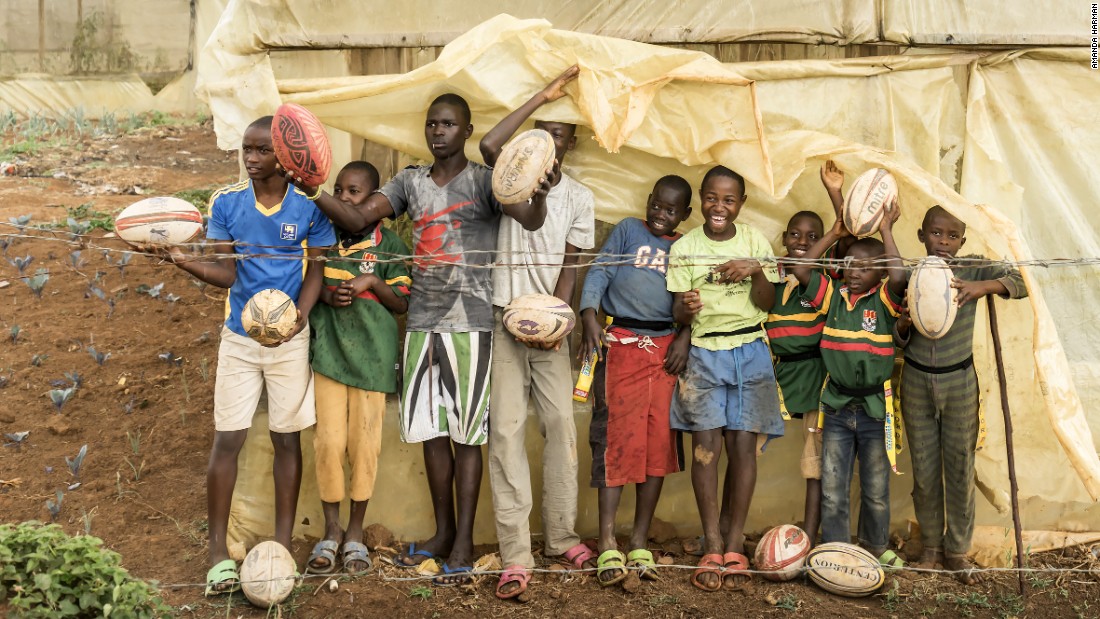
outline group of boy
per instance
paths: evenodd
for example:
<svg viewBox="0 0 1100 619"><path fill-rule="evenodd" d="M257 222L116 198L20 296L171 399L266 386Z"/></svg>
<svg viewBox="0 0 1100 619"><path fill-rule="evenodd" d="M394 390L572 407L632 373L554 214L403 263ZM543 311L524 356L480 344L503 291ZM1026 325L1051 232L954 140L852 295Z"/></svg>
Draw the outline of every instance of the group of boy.
<svg viewBox="0 0 1100 619"><path fill-rule="evenodd" d="M271 145L271 117L258 119L244 132L241 155L248 178L211 196L209 232L217 258L201 259L174 248L161 254L202 281L229 289L215 388L215 437L208 470L209 554L208 595L236 590L241 579L225 543L238 458L262 389L267 386L270 435L275 449L275 539L289 549L302 470L299 431L315 424L316 472L326 531L306 562L309 571L364 573L373 566L362 537L364 514L375 485L386 393L399 392L401 440L422 445L436 528L434 536L394 558L402 568L441 559L436 585L464 584L472 572L473 526L482 474L482 446L488 443L490 481L502 564L496 596L513 599L526 591L534 565L529 522L533 501L525 433L531 399L542 438L544 555L562 558L576 569L595 568L600 585L614 585L635 569L641 578L656 578L654 557L645 544L665 476L685 468L680 432L692 433L691 479L703 530L703 556L690 581L702 590L740 589L750 577L744 531L763 443L784 433L784 416L802 417L807 533L824 541L850 541L848 497L854 461L860 459L861 501L858 541L891 567L903 563L887 546L890 470L885 447L895 340L907 350L902 392L915 475L914 495L925 548L920 561L966 571L974 511L973 454L977 431L977 388L970 353L976 299L986 294L1025 295L1018 273L987 266L955 270L961 314L944 340L930 340L909 328L902 297L906 279L892 234L899 207L890 205L878 239L851 239L839 219L826 233L820 216L805 210L792 217L782 238L789 256L805 260L769 264L772 248L762 232L736 221L746 201L744 178L721 165L705 174L699 192L703 225L681 236L676 229L691 213L692 187L678 175L659 178L646 202L645 220L626 218L614 228L585 279L580 306L584 353L598 357L590 437L593 459L591 483L599 492L599 537L595 554L575 532L578 464L569 347L515 338L502 329L502 307L515 297L535 292L573 301L579 253L594 246L593 193L558 169L576 139L573 124L538 121L554 140L557 159L529 202L503 206L491 194L491 169L504 145L541 105L558 99L579 71L573 66L494 127L480 142L486 166L469 161L463 148L473 131L469 106L459 95L441 94L428 109L424 132L433 163L404 169L382 187L375 167L355 161L340 170L331 195L280 170ZM252 292L276 287L297 301L298 323L285 341L265 347L247 337L239 316ZM930 252L952 260L964 241L965 226L941 207L931 209L918 235ZM614 521L624 485L636 483L638 500L627 554L618 550ZM412 257L398 236L379 222L406 212L414 224ZM843 174L829 161L821 176L837 213ZM827 251L848 261L840 275L810 268ZM724 445L729 463L719 500L719 459ZM402 355L395 315L408 312ZM340 523L340 503L350 498L349 524ZM345 459L352 474L345 488Z"/></svg>

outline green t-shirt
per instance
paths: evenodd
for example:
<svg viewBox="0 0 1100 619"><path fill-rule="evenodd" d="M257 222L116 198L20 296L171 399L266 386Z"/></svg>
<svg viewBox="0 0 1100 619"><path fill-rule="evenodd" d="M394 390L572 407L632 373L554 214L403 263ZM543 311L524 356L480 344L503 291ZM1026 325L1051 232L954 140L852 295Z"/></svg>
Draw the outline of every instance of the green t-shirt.
<svg viewBox="0 0 1100 619"><path fill-rule="evenodd" d="M671 292L684 292L699 289L703 308L693 321L691 345L710 350L729 350L765 336L763 330L745 335L710 337L703 337L707 333L734 331L763 323L767 318L768 312L755 306L751 299L751 278L735 283L718 283L713 268L735 258L768 258L773 256L773 250L762 233L745 224L737 224L735 237L725 241L714 241L707 237L702 226L687 233L671 246L667 279L667 290ZM774 284L780 280L774 264L763 264L765 277Z"/></svg>
<svg viewBox="0 0 1100 619"><path fill-rule="evenodd" d="M398 329L395 317L369 289L354 300L350 306L337 308L322 302L316 304L310 314L312 367L314 371L346 385L370 391L392 393L397 391ZM395 233L380 224L373 231L361 237L342 242L327 252L328 261L324 268L324 285L333 290L342 282L362 274L373 273L388 284L397 296L409 296L411 281L404 259L410 254L407 246Z"/></svg>

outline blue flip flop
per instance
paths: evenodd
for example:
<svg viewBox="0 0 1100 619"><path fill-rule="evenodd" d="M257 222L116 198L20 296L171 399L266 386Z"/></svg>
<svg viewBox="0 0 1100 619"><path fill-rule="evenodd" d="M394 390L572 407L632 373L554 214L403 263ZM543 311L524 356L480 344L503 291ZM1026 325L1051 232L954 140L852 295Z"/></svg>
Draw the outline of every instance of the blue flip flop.
<svg viewBox="0 0 1100 619"><path fill-rule="evenodd" d="M441 587L446 587L459 585L467 583L470 579L470 575L472 572L472 568L467 566L461 566L452 568L443 562L442 568L443 574L437 577L432 580L433 585ZM453 577L455 581L450 581Z"/></svg>
<svg viewBox="0 0 1100 619"><path fill-rule="evenodd" d="M431 552L423 549L417 551L415 543L410 543L407 551L404 555L400 555L394 559L394 564L399 567L407 569L415 569L421 562L429 560L434 560L438 557ZM421 556L425 557L422 561L410 563L405 560L407 558L411 559L417 556Z"/></svg>

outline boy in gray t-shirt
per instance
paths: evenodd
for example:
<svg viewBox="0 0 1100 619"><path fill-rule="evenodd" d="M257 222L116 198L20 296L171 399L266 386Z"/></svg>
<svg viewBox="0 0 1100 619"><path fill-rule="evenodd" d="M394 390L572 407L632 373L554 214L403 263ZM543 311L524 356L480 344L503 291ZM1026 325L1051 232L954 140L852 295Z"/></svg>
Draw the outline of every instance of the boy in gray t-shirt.
<svg viewBox="0 0 1100 619"><path fill-rule="evenodd" d="M428 109L424 136L433 156L433 165L405 168L359 208L350 207L314 188L306 188L326 215L344 230L359 230L383 218L408 213L414 224L414 285L409 301L401 399L401 437L406 443L422 442L436 525L435 535L419 547L412 543L406 554L397 558L398 565L410 567L437 556L445 557L442 574L433 581L437 585L456 585L468 580L472 562L472 531L482 473L481 448L488 434L489 371L491 366L493 322L489 268L480 268L492 262L501 214L509 215L530 231L541 227L546 216L545 198L557 172L552 170L530 203L502 206L492 196L490 168L468 161L463 149L473 130L468 104L460 96L448 93L437 97Z"/></svg>

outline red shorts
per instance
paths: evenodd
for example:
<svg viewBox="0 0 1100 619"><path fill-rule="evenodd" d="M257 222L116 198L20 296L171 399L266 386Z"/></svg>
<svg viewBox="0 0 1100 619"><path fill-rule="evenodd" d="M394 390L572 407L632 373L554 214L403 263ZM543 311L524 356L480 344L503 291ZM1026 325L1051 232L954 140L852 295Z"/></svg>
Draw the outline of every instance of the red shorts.
<svg viewBox="0 0 1100 619"><path fill-rule="evenodd" d="M665 372L664 363L668 348L675 338L675 334L652 338L640 337L623 327L612 327L609 331L615 341L609 341L603 360L596 366L593 384L593 412L589 438L593 456L591 487L621 487L627 484L645 482L647 477L661 477L683 470L684 458L679 433L670 429L669 415L676 379Z"/></svg>

